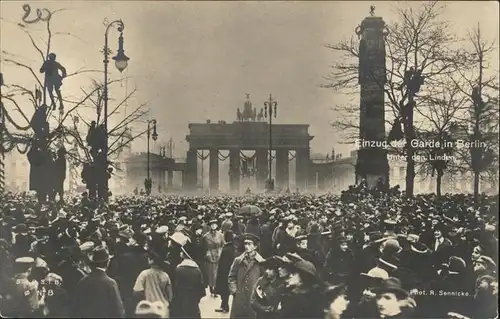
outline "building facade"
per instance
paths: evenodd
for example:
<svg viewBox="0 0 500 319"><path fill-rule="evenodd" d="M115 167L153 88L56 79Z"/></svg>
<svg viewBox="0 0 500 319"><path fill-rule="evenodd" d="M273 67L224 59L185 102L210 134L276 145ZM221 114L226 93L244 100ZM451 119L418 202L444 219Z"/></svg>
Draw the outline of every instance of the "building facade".
<svg viewBox="0 0 500 319"><path fill-rule="evenodd" d="M337 159L328 164L322 164L328 166L328 170L331 177L328 180L324 189L333 192L339 192L346 189L351 185L355 185L355 165L357 161L357 151L352 151L349 157ZM471 172L462 174L458 173L447 173L443 176L441 188L442 193L473 193L473 177ZM406 168L406 162L402 160L395 160L389 159L389 179L391 188L399 184L401 190L405 190ZM436 193L436 176L430 176L417 170L415 178L415 193ZM498 185L493 182L495 180L493 177L492 181L481 181L480 186L480 191L488 193L496 193ZM319 185L317 185L316 189L320 189Z"/></svg>
<svg viewBox="0 0 500 319"><path fill-rule="evenodd" d="M26 154L20 154L17 150L13 150L5 155L5 187L7 192L18 192L29 191L29 176L30 168L28 160Z"/></svg>

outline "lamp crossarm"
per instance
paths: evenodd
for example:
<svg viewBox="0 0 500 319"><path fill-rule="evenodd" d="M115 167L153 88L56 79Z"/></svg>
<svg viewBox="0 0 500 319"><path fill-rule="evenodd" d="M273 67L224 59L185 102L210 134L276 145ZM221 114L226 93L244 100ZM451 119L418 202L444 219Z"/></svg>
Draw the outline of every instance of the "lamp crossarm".
<svg viewBox="0 0 500 319"><path fill-rule="evenodd" d="M109 62L108 55L109 54L108 49L108 39L109 31L113 25L118 24L118 28L117 28L119 32L123 32L123 31L125 27L123 22L120 18L120 20L117 20L113 21L107 25L105 32L105 43L104 54L105 58L104 63L108 64L107 63Z"/></svg>

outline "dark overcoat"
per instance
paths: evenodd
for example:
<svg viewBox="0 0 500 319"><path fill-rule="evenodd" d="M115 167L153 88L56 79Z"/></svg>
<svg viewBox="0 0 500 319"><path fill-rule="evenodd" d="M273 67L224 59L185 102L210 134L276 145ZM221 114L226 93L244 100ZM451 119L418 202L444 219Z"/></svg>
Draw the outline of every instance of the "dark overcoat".
<svg viewBox="0 0 500 319"><path fill-rule="evenodd" d="M229 288L230 294L234 295L230 314L230 318L240 319L249 318L255 318L255 313L251 307L251 296L258 279L259 279L263 272L259 263L265 260L257 253L252 259L246 258L246 254L243 254L235 258L231 267L228 278Z"/></svg>
<svg viewBox="0 0 500 319"><path fill-rule="evenodd" d="M324 318L321 290L320 287L315 286L305 289L297 289L284 294L282 304L281 318L286 319L297 319L301 318L308 319L319 319Z"/></svg>
<svg viewBox="0 0 500 319"><path fill-rule="evenodd" d="M185 259L177 266L174 272L175 280L173 283L173 298L170 304L170 318L201 318L199 305L200 299L206 294L201 271L198 265L193 261L189 259Z"/></svg>
<svg viewBox="0 0 500 319"><path fill-rule="evenodd" d="M231 266L236 256L235 248L233 242L229 242L224 245L219 261L219 264L216 281L215 292L221 296L225 295L229 295L229 289L228 278Z"/></svg>
<svg viewBox="0 0 500 319"><path fill-rule="evenodd" d="M82 279L77 285L73 302L73 313L72 317L81 318L121 318L125 317L125 313L117 282L107 275L105 271L98 269L94 269L90 274Z"/></svg>

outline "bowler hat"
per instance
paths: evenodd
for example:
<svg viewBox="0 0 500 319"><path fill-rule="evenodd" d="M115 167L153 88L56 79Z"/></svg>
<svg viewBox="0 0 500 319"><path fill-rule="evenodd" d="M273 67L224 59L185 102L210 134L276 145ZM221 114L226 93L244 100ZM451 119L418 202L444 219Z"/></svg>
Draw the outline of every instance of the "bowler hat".
<svg viewBox="0 0 500 319"><path fill-rule="evenodd" d="M397 254L401 252L402 250L402 248L397 240L395 239L390 238L383 242L382 247L382 251L385 256L385 254L392 255Z"/></svg>
<svg viewBox="0 0 500 319"><path fill-rule="evenodd" d="M454 272L460 273L465 270L466 266L466 262L461 258L456 256L450 256L449 259L448 263L449 265L449 271Z"/></svg>
<svg viewBox="0 0 500 319"><path fill-rule="evenodd" d="M398 298L403 299L409 296L408 292L402 288L401 282L398 278L392 277L389 278L383 281L382 285L380 287L376 287L373 291L378 294L389 293L394 293Z"/></svg>
<svg viewBox="0 0 500 319"><path fill-rule="evenodd" d="M104 247L100 246L96 248L95 248L93 252L89 258L91 262L96 263L106 262L109 261L110 257L109 253L108 252Z"/></svg>

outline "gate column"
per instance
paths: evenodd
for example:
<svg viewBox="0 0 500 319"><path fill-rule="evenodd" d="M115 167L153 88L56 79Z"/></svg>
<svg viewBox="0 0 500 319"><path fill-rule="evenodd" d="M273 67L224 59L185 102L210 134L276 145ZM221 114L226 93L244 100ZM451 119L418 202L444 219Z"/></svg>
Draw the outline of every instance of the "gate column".
<svg viewBox="0 0 500 319"><path fill-rule="evenodd" d="M240 168L240 149L230 149L229 152L230 159L229 170L230 187L230 191L239 193L240 181L240 177L241 173Z"/></svg>
<svg viewBox="0 0 500 319"><path fill-rule="evenodd" d="M257 177L256 175L257 182L257 186L260 190L265 188L265 182L267 178L268 170L268 150L264 148L258 148L260 149L256 149L256 155Z"/></svg>
<svg viewBox="0 0 500 319"><path fill-rule="evenodd" d="M210 149L209 166L209 186L211 190L218 190L219 188L219 174L218 149L214 148Z"/></svg>
<svg viewBox="0 0 500 319"><path fill-rule="evenodd" d="M276 154L276 185L279 189L288 187L288 149L277 149Z"/></svg>
<svg viewBox="0 0 500 319"><path fill-rule="evenodd" d="M171 169L170 168L167 172L167 184L168 190L172 190L173 186L173 170Z"/></svg>

